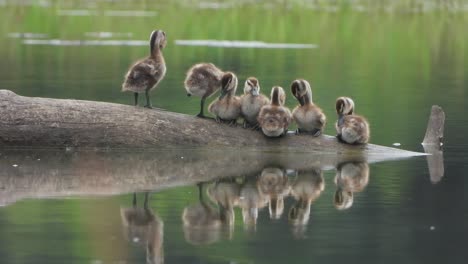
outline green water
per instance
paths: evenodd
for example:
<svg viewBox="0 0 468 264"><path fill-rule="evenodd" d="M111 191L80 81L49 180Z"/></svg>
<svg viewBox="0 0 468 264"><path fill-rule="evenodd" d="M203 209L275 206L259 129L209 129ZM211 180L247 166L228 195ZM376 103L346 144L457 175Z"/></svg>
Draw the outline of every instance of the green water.
<svg viewBox="0 0 468 264"><path fill-rule="evenodd" d="M152 30L161 28L168 33L168 45L164 50L168 71L158 88L152 92L153 105L176 112L197 114L199 98L187 98L183 85L185 73L193 63L205 61L214 63L223 69L237 72L241 85L248 76L256 76L260 81L262 92L268 94L273 85L283 86L288 93L287 104L291 109L296 104L289 92L289 85L295 78L306 78L312 85L314 101L322 107L329 121L324 133L334 135L334 100L344 94L355 99L357 113L367 117L371 125L372 143L389 146L400 142L402 148L419 152L431 104L443 106L447 116L444 150L445 175L441 178L431 179L425 157L369 164L368 182L355 192L352 207L338 211L334 205L336 169L319 156L315 163L300 154L278 153L275 157L259 152L250 156L251 164L236 156L247 155L241 150L213 157L181 150L170 154L146 153L85 153L0 150L0 258L2 263L146 263L146 241L127 236L120 209L132 207L133 191L138 191L138 206L142 206L145 191L152 191L148 206L164 225L163 248L165 263L308 263L312 262L387 263L464 263L467 257L468 213L466 209L468 126L466 115L468 84L468 24L467 5L462 1L402 1L296 1L220 2L216 5L194 1L45 1L36 4L0 4L0 89L9 89L20 95L91 100L131 104L134 97L120 91L123 76L131 63L148 54L148 46L125 46L125 41L134 40L147 41ZM198 230L198 244L183 226L182 216L184 209L198 202L196 181L226 177L239 190L257 186L262 171L268 167L278 168L285 173L289 186L298 185L301 175L310 175L316 166L322 168L323 189L312 202L309 220L298 229L287 218L296 200L289 192L285 197L284 211L278 219L271 219L268 205L261 204L255 227L244 223L241 204L234 205L235 222L230 229ZM293 49L276 49L188 46L175 45L176 40L211 40L261 41L271 43L314 44L315 48ZM81 45L28 45L28 40L81 40ZM121 45L109 46L83 45L92 40L118 40ZM113 32L112 37L97 38L92 32ZM217 205L204 190L203 195L214 209ZM165 177L178 181L159 186ZM307 160L306 171L296 164ZM210 182L204 188L213 188L217 183ZM238 171L230 158L239 162Z"/></svg>

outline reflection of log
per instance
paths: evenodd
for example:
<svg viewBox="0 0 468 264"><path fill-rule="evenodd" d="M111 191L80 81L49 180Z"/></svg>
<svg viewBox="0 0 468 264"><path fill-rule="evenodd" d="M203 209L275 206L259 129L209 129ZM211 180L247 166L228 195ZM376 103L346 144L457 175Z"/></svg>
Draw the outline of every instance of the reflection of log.
<svg viewBox="0 0 468 264"><path fill-rule="evenodd" d="M222 177L230 177L246 175L259 175L264 167L271 166L300 170L305 170L316 167L326 169L332 169L339 163L349 160L367 160L371 163L388 159L390 157L374 155L365 156L309 153L299 152L289 152L285 153L256 151L244 152L240 156L238 151L226 151L226 149L210 150L198 150L174 149L155 152L130 152L126 151L100 152L86 151L76 152L54 151L29 151L21 150L0 152L0 206L25 198L76 195L106 195L145 190L161 190L169 187L186 185Z"/></svg>
<svg viewBox="0 0 468 264"><path fill-rule="evenodd" d="M426 153L431 154L426 157L428 165L430 177L431 182L434 184L438 183L443 177L444 175L444 165L443 152L440 146L436 145L423 145L424 149Z"/></svg>
<svg viewBox="0 0 468 264"><path fill-rule="evenodd" d="M353 146L339 143L334 137L328 136L315 137L290 135L277 139L270 139L263 136L260 132L218 124L211 120L197 118L187 115L159 110L151 110L125 105L109 103L85 101L42 98L32 98L19 96L8 90L0 90L0 146L57 147L123 147L140 148L222 146L277 148L284 150L329 152L355 152L376 153L401 157L415 155L416 153L370 144L358 146Z"/></svg>

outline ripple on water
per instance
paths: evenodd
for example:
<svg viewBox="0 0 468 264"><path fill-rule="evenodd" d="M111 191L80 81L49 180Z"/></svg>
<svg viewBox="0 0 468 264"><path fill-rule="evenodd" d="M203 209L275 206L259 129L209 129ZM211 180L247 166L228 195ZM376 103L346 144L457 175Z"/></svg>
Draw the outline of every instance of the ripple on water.
<svg viewBox="0 0 468 264"><path fill-rule="evenodd" d="M312 44L306 44L284 43L270 43L259 41L242 41L236 40L232 41L226 40L175 40L176 45L187 46L198 46L217 47L240 48L278 48L301 49L305 49L318 48L318 45Z"/></svg>

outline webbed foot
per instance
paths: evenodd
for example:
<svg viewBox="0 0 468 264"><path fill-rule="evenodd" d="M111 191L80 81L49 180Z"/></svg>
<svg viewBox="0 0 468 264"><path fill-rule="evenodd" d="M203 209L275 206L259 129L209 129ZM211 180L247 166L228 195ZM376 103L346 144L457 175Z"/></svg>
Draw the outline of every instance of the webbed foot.
<svg viewBox="0 0 468 264"><path fill-rule="evenodd" d="M148 105L144 105L144 108L152 109L153 107L152 106L147 104Z"/></svg>

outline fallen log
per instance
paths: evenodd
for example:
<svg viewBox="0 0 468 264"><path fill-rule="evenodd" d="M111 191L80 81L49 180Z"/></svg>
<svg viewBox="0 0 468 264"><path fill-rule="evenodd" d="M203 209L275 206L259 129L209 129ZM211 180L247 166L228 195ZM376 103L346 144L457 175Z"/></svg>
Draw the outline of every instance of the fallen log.
<svg viewBox="0 0 468 264"><path fill-rule="evenodd" d="M0 146L8 147L101 148L163 148L182 147L186 148L201 147L219 147L223 146L288 151L288 150L353 155L376 155L392 157L406 157L420 155L422 153L408 151L371 144L359 145L349 145L338 142L335 137L324 135L317 137L289 134L281 138L268 138L256 131L216 123L212 120L197 118L193 116L156 109L151 110L127 105L111 103L76 100L22 97L8 90L0 90Z"/></svg>

